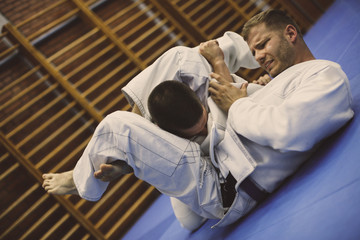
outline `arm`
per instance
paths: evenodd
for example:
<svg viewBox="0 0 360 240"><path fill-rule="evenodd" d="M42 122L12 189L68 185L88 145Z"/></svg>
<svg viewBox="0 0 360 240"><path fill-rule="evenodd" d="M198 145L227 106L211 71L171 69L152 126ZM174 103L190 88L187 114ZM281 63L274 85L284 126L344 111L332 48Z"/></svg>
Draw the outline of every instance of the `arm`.
<svg viewBox="0 0 360 240"><path fill-rule="evenodd" d="M241 87L239 88L236 87L226 80L225 80L223 76L216 73L212 73L210 76L213 78L217 80L217 82L215 81L211 81L209 85L209 92L211 93L211 97L214 101L223 111L227 113L232 104L237 100L241 98L247 97L247 89L248 83L243 83Z"/></svg>
<svg viewBox="0 0 360 240"><path fill-rule="evenodd" d="M225 33L222 37L218 38L217 41L224 54L224 60L231 73L237 72L241 67L251 69L255 69L260 67L256 61L250 50L248 45L240 35L234 32L225 32Z"/></svg>
<svg viewBox="0 0 360 240"><path fill-rule="evenodd" d="M150 119L150 115L148 111L147 103L148 97L155 86L166 80L174 80L183 82L189 86L197 95L201 101L205 105L208 94L208 89L209 74L211 71L211 65L199 54L197 49L185 47L174 47L166 52L161 56L151 65L142 71L129 82L122 90L131 106L137 105L137 107L145 118Z"/></svg>
<svg viewBox="0 0 360 240"><path fill-rule="evenodd" d="M233 82L233 80L230 74L230 72L224 60L224 54L216 40L211 40L200 44L199 49L200 54L204 56L213 68L213 72L218 74L221 75L224 80L228 82Z"/></svg>
<svg viewBox="0 0 360 240"><path fill-rule="evenodd" d="M213 73L209 76L216 79L219 82L211 81L209 91L213 100L223 111L227 112L233 102L240 98L247 96L247 83L243 84L241 88L239 89L229 84L229 83L234 82L233 77L229 74L236 71L241 67L254 68L258 68L259 66L252 55L247 44L240 35L232 32L226 32L223 37L216 40L211 40L204 43L200 44L199 51L207 60L213 68Z"/></svg>
<svg viewBox="0 0 360 240"><path fill-rule="evenodd" d="M250 50L248 45L241 36L233 32L226 32L223 36L215 40L211 40L204 43L200 44L199 51L208 61L212 65L214 72L225 76L225 79L232 82L232 78L229 78L229 74L237 72L241 67L252 69L259 68L259 64L257 63Z"/></svg>
<svg viewBox="0 0 360 240"><path fill-rule="evenodd" d="M243 84L241 88L239 89L235 87L230 84L233 80L229 70L224 60L224 54L216 40L211 40L204 43L201 43L199 49L200 54L204 56L213 68L213 73L210 74L210 77L215 79L219 82L211 81L209 85L209 92L211 93L211 97L214 101L223 111L227 112L233 102L235 102L238 98L247 96L246 88L248 84Z"/></svg>
<svg viewBox="0 0 360 240"><path fill-rule="evenodd" d="M229 111L228 122L234 131L252 141L264 146L268 146L283 151L307 151L314 147L317 143L337 130L347 122L353 115L351 108L351 96L346 76L333 68L325 68L325 69L298 82L300 84L291 92L284 92L284 96L278 92L274 92L274 89L263 89L269 92L262 91L263 96L268 95L261 100L256 100L250 97L240 99L233 104ZM287 87L295 87L290 85Z"/></svg>

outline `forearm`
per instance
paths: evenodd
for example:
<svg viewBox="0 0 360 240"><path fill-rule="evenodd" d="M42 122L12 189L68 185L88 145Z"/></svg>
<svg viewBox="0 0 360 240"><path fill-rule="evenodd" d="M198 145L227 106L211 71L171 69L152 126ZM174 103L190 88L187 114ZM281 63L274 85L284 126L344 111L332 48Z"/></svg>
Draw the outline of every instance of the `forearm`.
<svg viewBox="0 0 360 240"><path fill-rule="evenodd" d="M213 68L213 72L218 74L224 77L225 80L229 82L234 82L232 77L231 76L229 69L226 64L224 60L219 60L214 63L211 63L211 64Z"/></svg>

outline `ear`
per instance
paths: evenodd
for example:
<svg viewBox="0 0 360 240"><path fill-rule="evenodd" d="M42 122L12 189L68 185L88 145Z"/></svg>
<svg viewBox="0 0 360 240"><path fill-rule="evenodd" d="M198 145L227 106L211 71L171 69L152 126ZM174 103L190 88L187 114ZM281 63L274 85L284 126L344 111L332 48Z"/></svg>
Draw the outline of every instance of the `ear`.
<svg viewBox="0 0 360 240"><path fill-rule="evenodd" d="M289 24L290 25L287 25L284 31L285 37L290 40L293 44L296 41L297 37L298 34L296 29L293 25Z"/></svg>

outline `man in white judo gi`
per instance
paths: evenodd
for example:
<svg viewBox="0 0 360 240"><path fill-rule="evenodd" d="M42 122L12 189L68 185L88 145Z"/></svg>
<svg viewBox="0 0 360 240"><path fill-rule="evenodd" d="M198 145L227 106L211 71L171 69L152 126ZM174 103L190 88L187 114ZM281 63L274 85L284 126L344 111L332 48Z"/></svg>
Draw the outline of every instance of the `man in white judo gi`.
<svg viewBox="0 0 360 240"><path fill-rule="evenodd" d="M221 219L215 226L222 226L232 223L247 213L261 200L266 192L271 193L307 159L321 141L344 125L353 115L351 108L351 97L347 77L336 63L315 59L303 40L299 30L295 23L281 12L270 10L253 17L244 27L243 34L250 48L245 48L241 37L232 33L225 34L223 38L204 44L200 50L213 68L193 51L176 48L171 50L137 77L138 81L132 81L123 89L131 104L136 104L144 117L151 120L147 105L147 99L151 91L159 82L169 79L185 82L195 91L206 110L211 112L211 117L207 122L209 134L201 144L167 133L142 117L126 112L117 112L110 115L100 124L73 172L63 173L62 177L67 176L71 181L60 183L58 175L44 174L44 187L48 192L56 194L76 193L87 200L98 200L108 185L99 180L114 170L109 163L114 162L122 164L118 169L123 169L114 175L133 171L135 175L153 185L162 192L174 198L173 205L175 214L184 227L194 230L207 218ZM246 82L239 87L229 83L229 79L243 84L243 80L229 74L241 67L256 67L251 52L257 61L273 78L266 86L249 95ZM226 179L233 183L236 195L230 202L230 207L224 206L221 186ZM157 76L166 72L173 78L154 78L149 82L141 82L148 76ZM212 100L207 98L209 74L212 70L211 77L219 81L211 81L209 90ZM216 106L214 102L228 114L227 119ZM157 142L161 147L153 149ZM88 176L92 171L96 177Z"/></svg>

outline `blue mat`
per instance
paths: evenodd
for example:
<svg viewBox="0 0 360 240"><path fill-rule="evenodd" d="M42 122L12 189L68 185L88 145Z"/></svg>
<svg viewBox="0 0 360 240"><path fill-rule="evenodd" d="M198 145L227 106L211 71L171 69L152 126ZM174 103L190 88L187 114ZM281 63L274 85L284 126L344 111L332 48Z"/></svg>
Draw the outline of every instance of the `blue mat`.
<svg viewBox="0 0 360 240"><path fill-rule="evenodd" d="M210 228L216 221L211 220L205 223L200 229L193 233L181 228L172 211L169 198L162 195L137 222L131 230L122 239L162 239L166 240L201 239L229 239L266 240L270 239L285 240L355 240L360 239L360 146L359 142L360 134L360 68L358 63L360 56L360 0L337 0L306 35L305 39L316 58L332 60L339 63L349 78L353 96L355 115L354 119L336 134L327 140L320 150L279 190L244 219L228 227L212 229Z"/></svg>

